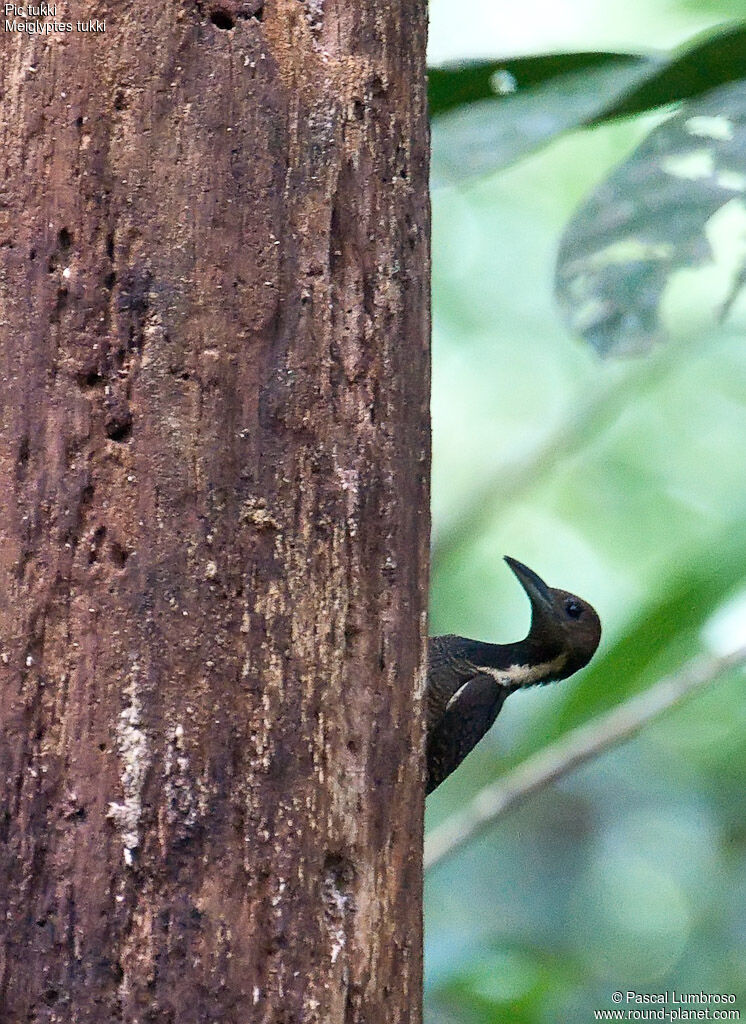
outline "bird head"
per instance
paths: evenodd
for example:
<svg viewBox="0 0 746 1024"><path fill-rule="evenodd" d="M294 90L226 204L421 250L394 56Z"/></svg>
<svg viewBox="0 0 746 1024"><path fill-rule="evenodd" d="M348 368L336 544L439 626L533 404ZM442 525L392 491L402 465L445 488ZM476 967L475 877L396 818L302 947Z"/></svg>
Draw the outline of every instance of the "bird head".
<svg viewBox="0 0 746 1024"><path fill-rule="evenodd" d="M506 555L505 560L521 584L531 603L532 613L531 627L526 642L548 660L566 655L558 670L551 673L554 679L566 678L589 663L599 644L601 635L601 623L596 611L589 603L567 591L549 587L534 571L515 559Z"/></svg>

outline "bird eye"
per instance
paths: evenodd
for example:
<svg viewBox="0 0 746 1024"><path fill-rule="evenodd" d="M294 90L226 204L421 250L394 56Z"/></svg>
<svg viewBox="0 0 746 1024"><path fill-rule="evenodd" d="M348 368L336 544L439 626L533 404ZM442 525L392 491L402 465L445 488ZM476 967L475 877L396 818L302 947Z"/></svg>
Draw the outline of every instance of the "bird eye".
<svg viewBox="0 0 746 1024"><path fill-rule="evenodd" d="M576 619L580 618L582 611L582 606L577 601L569 600L565 604L565 609L569 617Z"/></svg>

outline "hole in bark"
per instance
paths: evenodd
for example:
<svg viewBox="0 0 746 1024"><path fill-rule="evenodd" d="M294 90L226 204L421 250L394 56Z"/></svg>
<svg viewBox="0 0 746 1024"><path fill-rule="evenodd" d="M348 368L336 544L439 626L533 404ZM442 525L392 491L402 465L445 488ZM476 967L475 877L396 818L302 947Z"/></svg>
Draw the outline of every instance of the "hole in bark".
<svg viewBox="0 0 746 1024"><path fill-rule="evenodd" d="M364 309L366 313L371 319L375 319L376 313L376 308L375 299L376 295L375 288L375 282L369 274L364 274L363 281L363 299Z"/></svg>
<svg viewBox="0 0 746 1024"><path fill-rule="evenodd" d="M55 324L59 323L60 317L67 305L68 301L68 290L65 286L57 290L57 294L55 308L50 317L50 323Z"/></svg>
<svg viewBox="0 0 746 1024"><path fill-rule="evenodd" d="M216 10L211 13L210 20L215 27L221 30L232 30L235 26L235 21L229 13L223 10Z"/></svg>
<svg viewBox="0 0 746 1024"><path fill-rule="evenodd" d="M132 435L132 418L130 413L124 413L107 422L105 429L107 437L113 441L122 443L128 441Z"/></svg>
<svg viewBox="0 0 746 1024"><path fill-rule="evenodd" d="M28 550L23 550L20 554L15 567L15 575L18 580L23 580L25 576L28 567L31 561L31 552Z"/></svg>
<svg viewBox="0 0 746 1024"><path fill-rule="evenodd" d="M23 467L28 464L30 453L30 444L28 436L24 436L21 440L19 446L17 458L17 463L19 467Z"/></svg>
<svg viewBox="0 0 746 1024"><path fill-rule="evenodd" d="M126 99L126 95L124 91L120 89L116 93L114 101L114 106L115 110L120 111L126 109L127 104Z"/></svg>
<svg viewBox="0 0 746 1024"><path fill-rule="evenodd" d="M119 568L124 568L129 557L129 553L122 545L115 541L113 541L110 550L110 555L112 563Z"/></svg>
<svg viewBox="0 0 746 1024"><path fill-rule="evenodd" d="M374 99L380 99L386 95L386 89L380 76L375 75L371 82L371 94Z"/></svg>
<svg viewBox="0 0 746 1024"><path fill-rule="evenodd" d="M331 884L338 893L345 894L351 887L355 875L354 866L347 857L339 853L328 851L326 854L323 869L324 882Z"/></svg>
<svg viewBox="0 0 746 1024"><path fill-rule="evenodd" d="M350 621L345 625L344 634L345 649L349 649L355 646L359 639L361 632L359 625L355 621Z"/></svg>
<svg viewBox="0 0 746 1024"><path fill-rule="evenodd" d="M336 203L332 209L329 239L329 266L332 278L336 275L339 266L342 258L342 245L341 240L343 236L339 210Z"/></svg>
<svg viewBox="0 0 746 1024"><path fill-rule="evenodd" d="M106 742L102 742L98 744L98 748L100 752L106 752L107 748L107 744Z"/></svg>
<svg viewBox="0 0 746 1024"><path fill-rule="evenodd" d="M109 260L113 260L114 254L114 233L110 232L107 236L106 242L106 246L107 256Z"/></svg>
<svg viewBox="0 0 746 1024"><path fill-rule="evenodd" d="M72 237L67 228L64 227L59 231L58 238L59 247L64 251L69 250L72 244Z"/></svg>
<svg viewBox="0 0 746 1024"><path fill-rule="evenodd" d="M413 251L416 245L418 231L414 225L411 216L407 215L405 218L405 224L407 231L407 237L410 249Z"/></svg>
<svg viewBox="0 0 746 1024"><path fill-rule="evenodd" d="M78 385L83 388L92 388L102 383L103 378L95 368L86 372L79 373L77 377Z"/></svg>
<svg viewBox="0 0 746 1024"><path fill-rule="evenodd" d="M29 260L33 262L36 258L37 254L36 249L32 248L29 253Z"/></svg>
<svg viewBox="0 0 746 1024"><path fill-rule="evenodd" d="M354 1021L357 1015L351 993L350 993L349 988L345 1000L345 1015L344 1019L345 1023Z"/></svg>
<svg viewBox="0 0 746 1024"><path fill-rule="evenodd" d="M44 1000L47 1005L51 1005L57 1002L59 998L59 992L55 987L50 987L45 990L43 996Z"/></svg>
<svg viewBox="0 0 746 1024"><path fill-rule="evenodd" d="M355 119L359 121L363 120L365 112L365 108L364 103L360 100L355 100L353 104L353 115Z"/></svg>
<svg viewBox="0 0 746 1024"><path fill-rule="evenodd" d="M278 951L288 948L288 939L283 931L270 939L266 946L267 955L271 956L275 955Z"/></svg>
<svg viewBox="0 0 746 1024"><path fill-rule="evenodd" d="M354 740L350 740L347 744L347 748L350 753L354 755L358 753L358 745Z"/></svg>
<svg viewBox="0 0 746 1024"><path fill-rule="evenodd" d="M399 144L396 151L395 160L398 174L401 179L406 180L408 177L408 171L407 156L405 148Z"/></svg>
<svg viewBox="0 0 746 1024"><path fill-rule="evenodd" d="M84 123L84 119L82 115L80 115L75 119L75 123L78 128L82 127Z"/></svg>

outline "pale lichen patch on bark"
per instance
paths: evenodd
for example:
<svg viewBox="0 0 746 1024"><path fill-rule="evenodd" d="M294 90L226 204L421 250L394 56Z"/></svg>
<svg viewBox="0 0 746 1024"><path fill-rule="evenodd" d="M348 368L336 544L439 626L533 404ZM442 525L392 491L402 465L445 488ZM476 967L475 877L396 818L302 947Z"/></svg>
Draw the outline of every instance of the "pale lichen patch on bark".
<svg viewBox="0 0 746 1024"><path fill-rule="evenodd" d="M280 525L276 517L267 507L265 499L254 497L246 498L241 510L241 521L250 524L259 530L280 530Z"/></svg>
<svg viewBox="0 0 746 1024"><path fill-rule="evenodd" d="M165 819L175 838L183 840L190 834L206 814L209 801L208 787L203 779L194 775L187 749L183 724L179 723L169 732L164 758L164 763ZM167 846L166 838L162 835L162 846Z"/></svg>
<svg viewBox="0 0 746 1024"><path fill-rule="evenodd" d="M147 771L150 763L150 754L148 738L142 727L142 708L138 688L139 667L135 662L125 692L130 702L120 713L116 728L117 744L122 764L120 779L124 798L122 802L109 802L107 816L113 821L120 832L124 848L124 862L130 868L134 862L134 851L141 845L142 795Z"/></svg>

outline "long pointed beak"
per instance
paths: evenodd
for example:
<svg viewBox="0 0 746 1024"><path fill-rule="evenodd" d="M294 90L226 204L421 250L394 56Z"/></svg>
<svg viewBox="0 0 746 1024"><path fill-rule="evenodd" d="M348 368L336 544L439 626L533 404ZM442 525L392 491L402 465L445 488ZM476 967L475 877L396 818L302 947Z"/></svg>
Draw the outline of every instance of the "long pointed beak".
<svg viewBox="0 0 746 1024"><path fill-rule="evenodd" d="M549 610L552 604L552 597L548 586L535 572L519 561L506 555L504 559L520 583L530 600L533 608Z"/></svg>

